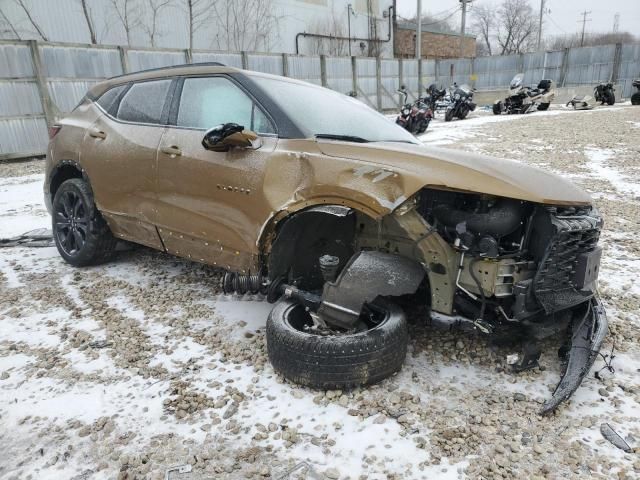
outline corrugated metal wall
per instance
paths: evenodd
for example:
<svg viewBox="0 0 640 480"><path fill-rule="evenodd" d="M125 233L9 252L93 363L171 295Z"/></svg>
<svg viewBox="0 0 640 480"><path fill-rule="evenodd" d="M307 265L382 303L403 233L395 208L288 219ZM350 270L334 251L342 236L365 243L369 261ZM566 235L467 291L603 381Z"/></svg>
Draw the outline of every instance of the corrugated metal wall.
<svg viewBox="0 0 640 480"><path fill-rule="evenodd" d="M395 109L399 100L396 91L402 81L413 99L418 93L419 84L424 88L433 82L446 87L454 82L459 84L470 83L480 90L506 89L515 74L524 72L526 84L536 84L541 78L549 78L566 86L589 85L610 79L619 56L618 84L622 85L622 95L629 97L632 92L632 79L640 77L640 45L609 46L577 48L566 51L542 52L520 55L485 57L469 59L422 60L421 65L422 79L419 83L419 64L417 60L379 59L362 57L355 58L355 71L351 57L324 57L326 86L346 95L353 90L355 72L358 98L374 108ZM46 109L50 118L71 111L90 87L103 79L123 73L123 63L131 71L186 63L189 58L188 51L172 49L124 49L76 44L58 44L17 41L0 41L0 152L0 158L24 154L44 153L47 141L46 118L41 96L50 97L51 108ZM323 81L322 62L319 56L243 53L196 50L191 56L191 62L218 62L241 69L245 62L248 69L279 75L283 74L320 85ZM35 58L39 59L43 92L39 87Z"/></svg>

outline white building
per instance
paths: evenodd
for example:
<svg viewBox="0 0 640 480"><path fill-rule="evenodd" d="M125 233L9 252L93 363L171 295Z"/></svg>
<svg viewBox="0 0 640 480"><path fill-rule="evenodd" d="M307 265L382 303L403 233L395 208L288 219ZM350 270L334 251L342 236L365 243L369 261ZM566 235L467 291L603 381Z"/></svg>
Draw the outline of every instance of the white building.
<svg viewBox="0 0 640 480"><path fill-rule="evenodd" d="M295 54L360 55L373 56L379 53L390 58L393 54L392 16L394 0L18 0L0 0L0 38L12 38L46 40L53 42L91 43L90 22L96 43L142 47L188 48L239 51L277 52ZM85 16L83 3L88 11ZM189 16L189 4L192 12Z"/></svg>

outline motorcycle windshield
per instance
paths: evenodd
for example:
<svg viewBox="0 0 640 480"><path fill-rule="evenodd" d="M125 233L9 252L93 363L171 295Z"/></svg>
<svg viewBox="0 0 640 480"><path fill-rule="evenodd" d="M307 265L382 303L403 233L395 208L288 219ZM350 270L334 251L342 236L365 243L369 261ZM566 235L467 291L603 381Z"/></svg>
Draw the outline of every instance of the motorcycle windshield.
<svg viewBox="0 0 640 480"><path fill-rule="evenodd" d="M472 91L469 85L465 84L464 84L460 86L459 86L455 93L458 93L463 94L468 96Z"/></svg>
<svg viewBox="0 0 640 480"><path fill-rule="evenodd" d="M510 88L513 89L521 87L523 85L524 75L522 74L518 74L516 75L515 75L510 84Z"/></svg>

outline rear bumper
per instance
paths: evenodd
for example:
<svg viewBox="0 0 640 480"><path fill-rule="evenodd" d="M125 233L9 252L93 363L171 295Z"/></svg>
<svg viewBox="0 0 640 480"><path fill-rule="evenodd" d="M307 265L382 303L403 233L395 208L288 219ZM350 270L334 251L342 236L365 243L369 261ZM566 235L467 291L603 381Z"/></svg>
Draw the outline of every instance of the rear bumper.
<svg viewBox="0 0 640 480"><path fill-rule="evenodd" d="M605 310L598 297L594 296L589 302L586 314L574 320L571 335L571 343L565 371L551 398L545 402L540 412L542 414L548 414L552 412L575 392L589 372L599 353L608 330L608 322Z"/></svg>

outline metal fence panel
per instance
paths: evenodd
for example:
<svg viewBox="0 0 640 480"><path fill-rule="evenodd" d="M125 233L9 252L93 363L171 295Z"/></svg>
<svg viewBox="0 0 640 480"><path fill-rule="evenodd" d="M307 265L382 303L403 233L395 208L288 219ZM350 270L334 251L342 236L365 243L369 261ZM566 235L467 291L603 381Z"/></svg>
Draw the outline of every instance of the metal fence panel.
<svg viewBox="0 0 640 480"><path fill-rule="evenodd" d="M381 63L382 109L394 109L398 107L400 100L397 90L399 89L399 64L398 60L381 59Z"/></svg>
<svg viewBox="0 0 640 480"><path fill-rule="evenodd" d="M418 60L402 60L402 77L403 83L405 87L409 93L410 97L416 97L418 93Z"/></svg>
<svg viewBox="0 0 640 480"><path fill-rule="evenodd" d="M35 76L30 48L26 45L0 44L0 77L9 78L24 78Z"/></svg>
<svg viewBox="0 0 640 480"><path fill-rule="evenodd" d="M422 78L420 79L421 85L424 89L433 83L442 83L442 72L439 73L439 79L436 73L436 60L422 60Z"/></svg>
<svg viewBox="0 0 640 480"><path fill-rule="evenodd" d="M598 83L604 81L609 81L612 77L615 52L615 45L610 45L606 46L573 48L569 51L568 62L565 85L569 86L573 85L592 84Z"/></svg>
<svg viewBox="0 0 640 480"><path fill-rule="evenodd" d="M358 80L358 97L370 106L376 109L377 103L377 86L376 63L376 58L356 58L356 69Z"/></svg>
<svg viewBox="0 0 640 480"><path fill-rule="evenodd" d="M623 85L623 90L622 94L628 99L636 90L632 85L634 79L640 78L640 44L635 45L623 45L621 52L621 61L618 82Z"/></svg>
<svg viewBox="0 0 640 480"><path fill-rule="evenodd" d="M242 58L241 54L237 53L208 52L193 52L192 57L192 62L195 63L214 62L218 62L230 67L242 68Z"/></svg>
<svg viewBox="0 0 640 480"><path fill-rule="evenodd" d="M352 62L350 57L335 57L331 58L327 57L325 62L327 81L328 87L341 93L346 94L353 90L353 83Z"/></svg>
<svg viewBox="0 0 640 480"><path fill-rule="evenodd" d="M475 60L475 72L478 77L476 81L476 88L481 89L489 89L506 88L512 79L517 73L521 73L521 59L520 55L510 55L508 56L482 57Z"/></svg>
<svg viewBox="0 0 640 480"><path fill-rule="evenodd" d="M46 151L48 140L46 121L43 117L23 118L0 118L0 155L23 154L40 154Z"/></svg>
<svg viewBox="0 0 640 480"><path fill-rule="evenodd" d="M293 78L295 78L320 85L322 84L321 75L320 56L287 56L288 66L288 75Z"/></svg>
<svg viewBox="0 0 640 480"><path fill-rule="evenodd" d="M187 63L185 53L184 51L163 51L141 50L128 50L127 53L130 71L133 72L155 68L159 68Z"/></svg>
<svg viewBox="0 0 640 480"><path fill-rule="evenodd" d="M78 81L47 81L47 87L53 103L57 106L61 113L67 113L72 111L89 89L93 87L99 81L83 80Z"/></svg>
<svg viewBox="0 0 640 480"><path fill-rule="evenodd" d="M278 75L283 75L283 59L282 55L254 54L248 54L248 69L260 72Z"/></svg>
<svg viewBox="0 0 640 480"><path fill-rule="evenodd" d="M103 79L123 74L119 50L115 48L93 48L71 47L46 45L40 47L45 76L52 77L82 79Z"/></svg>
<svg viewBox="0 0 640 480"><path fill-rule="evenodd" d="M0 111L0 117L28 115L35 114L42 114L43 111L37 85L35 81L22 81L8 82L0 81Z"/></svg>

